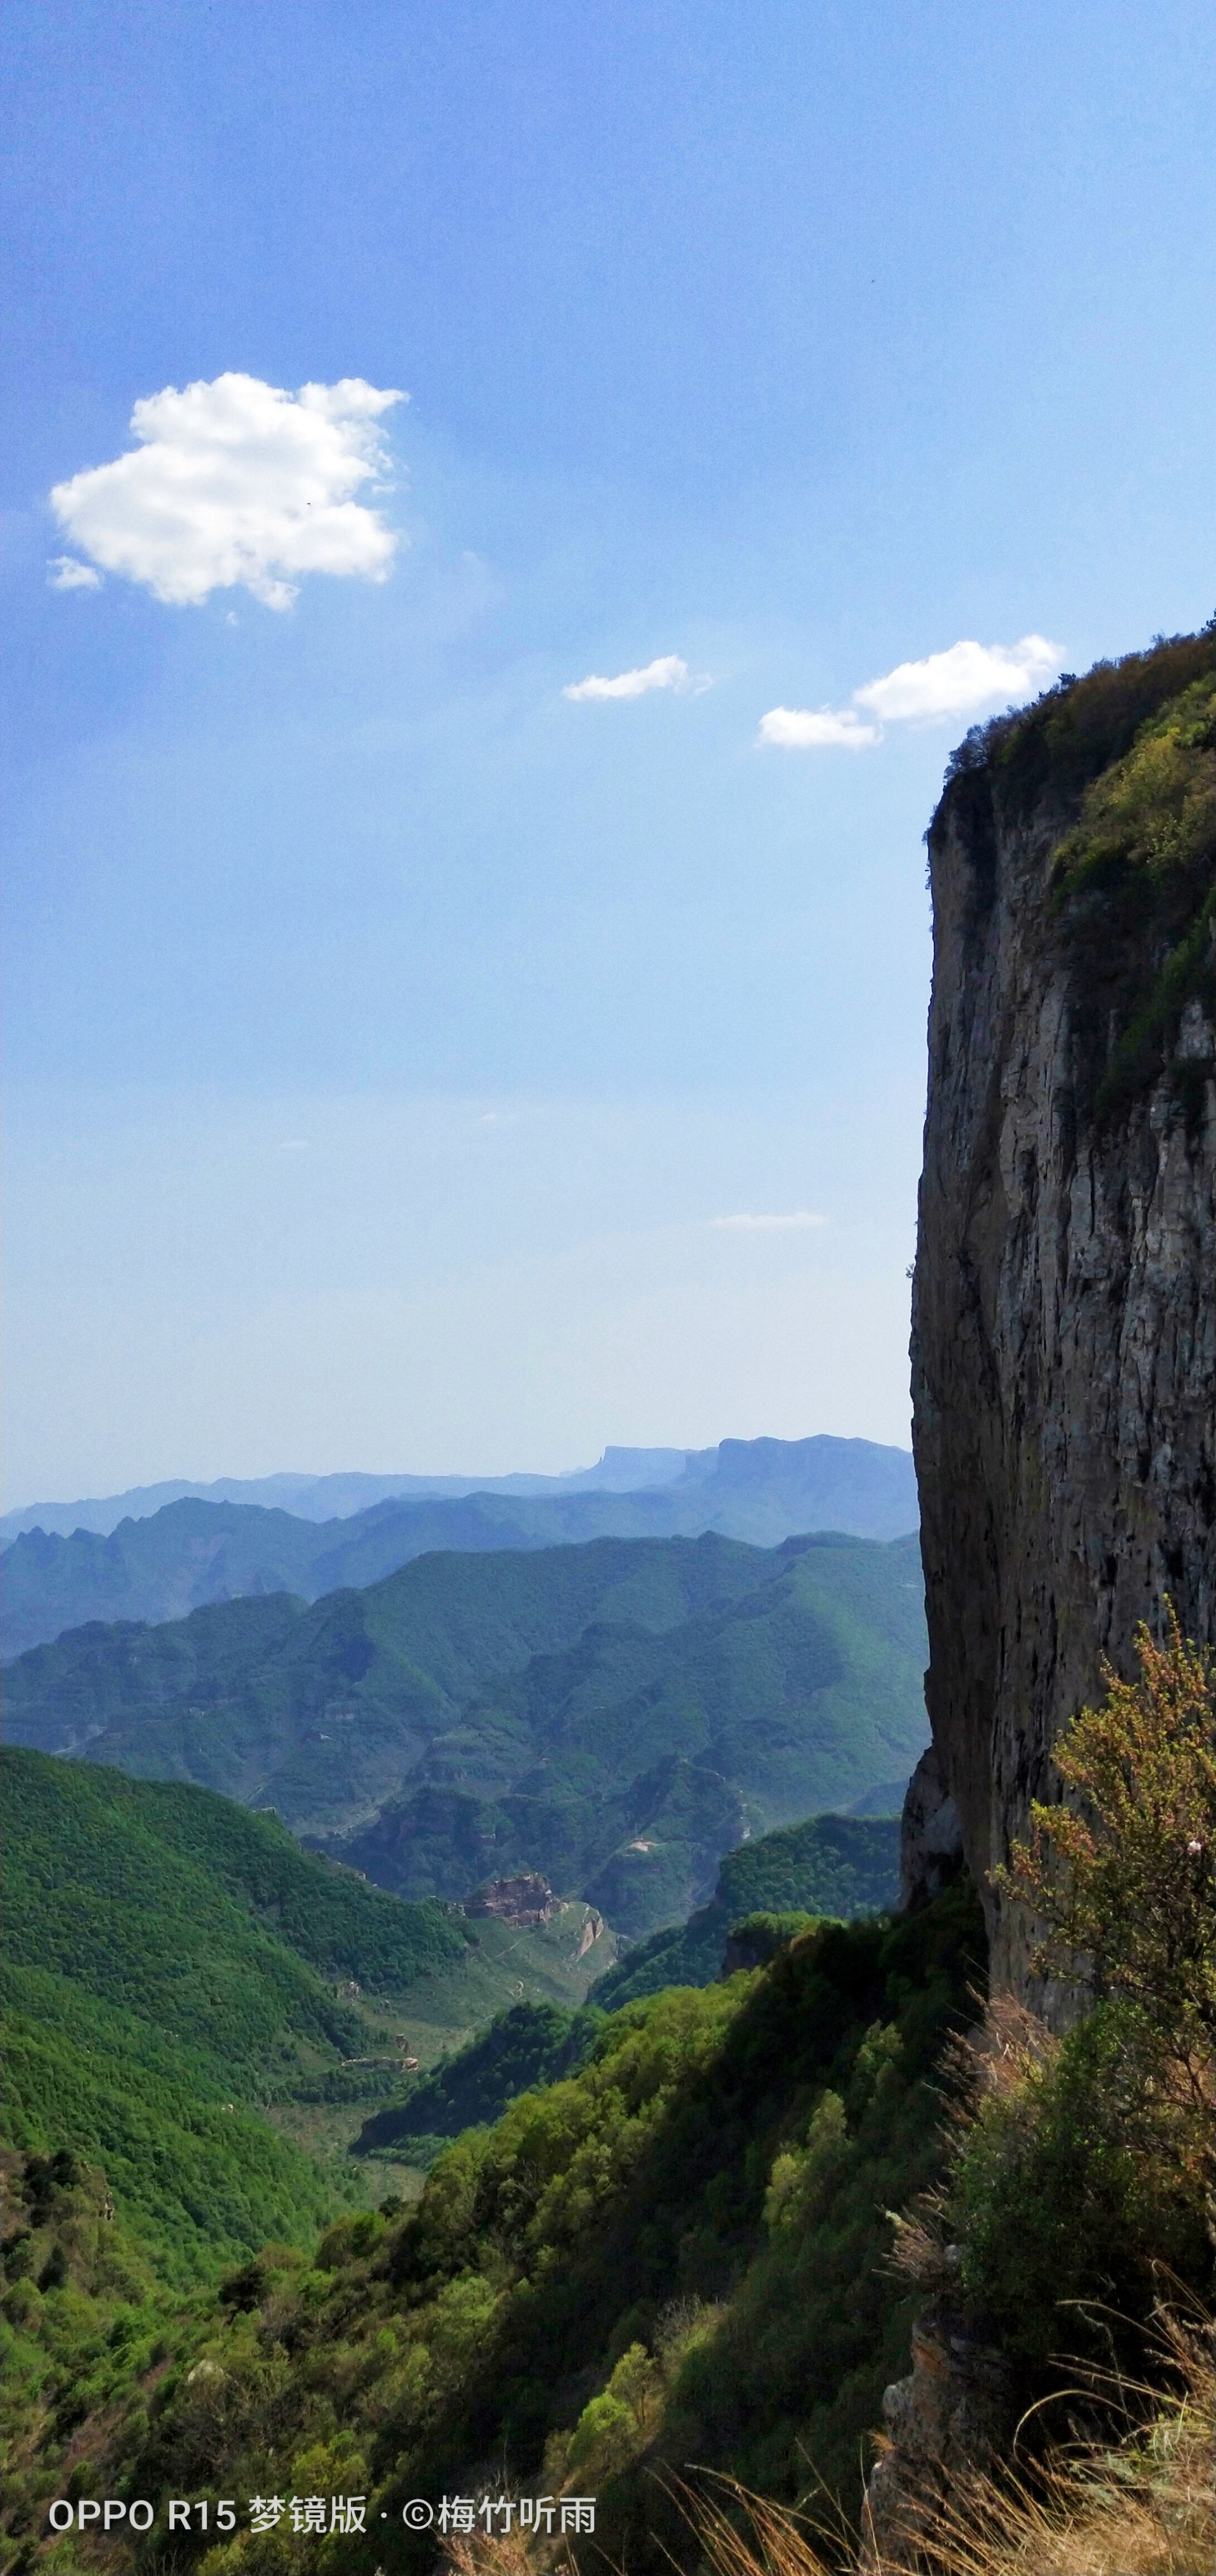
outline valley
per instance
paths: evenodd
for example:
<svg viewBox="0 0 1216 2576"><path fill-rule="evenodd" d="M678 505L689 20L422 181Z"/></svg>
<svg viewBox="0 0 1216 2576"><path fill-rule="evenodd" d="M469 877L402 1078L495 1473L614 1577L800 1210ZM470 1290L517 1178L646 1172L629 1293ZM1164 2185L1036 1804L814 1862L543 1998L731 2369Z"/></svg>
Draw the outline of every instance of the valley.
<svg viewBox="0 0 1216 2576"><path fill-rule="evenodd" d="M538 1867L562 1896L583 1898L631 1938L683 1917L710 1892L719 1858L748 1835L818 1810L839 1809L906 1778L925 1740L920 1678L924 1647L917 1542L805 1537L765 1551L709 1533L695 1539L608 1540L537 1551L420 1557L368 1590L337 1592L308 1607L285 1594L209 1606L166 1626L92 1626L30 1651L7 1669L8 1729L13 1742L123 1768L142 1778L185 1779L281 1816L290 1827L398 1895L461 1900L482 1878Z"/></svg>
<svg viewBox="0 0 1216 2576"><path fill-rule="evenodd" d="M536 1931L491 1921L475 1926L449 1906L404 1904L299 1848L282 1826L200 1790L131 1781L113 1772L9 1749L0 1756L5 1815L7 2140L23 2153L69 2148L106 2171L122 2219L174 2277L186 2277L271 2234L296 2242L332 2203L365 2194L365 2181L343 2152L372 2107L399 2086L404 2055L430 2065L515 2001L577 2004L616 1946L608 1932L579 1957L587 1909L570 1905Z"/></svg>

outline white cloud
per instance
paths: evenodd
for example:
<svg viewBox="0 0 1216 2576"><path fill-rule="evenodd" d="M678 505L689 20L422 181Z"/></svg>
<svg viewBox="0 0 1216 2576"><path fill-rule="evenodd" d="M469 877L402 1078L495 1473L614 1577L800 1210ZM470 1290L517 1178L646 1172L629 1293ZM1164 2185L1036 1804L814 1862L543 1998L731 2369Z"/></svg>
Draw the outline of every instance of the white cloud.
<svg viewBox="0 0 1216 2576"><path fill-rule="evenodd" d="M307 384L294 395L240 372L170 388L135 403L130 425L140 444L109 464L82 472L53 488L50 503L62 527L95 564L142 584L167 605L200 604L216 589L243 585L268 607L284 609L293 602L298 577L314 572L383 581L399 541L376 510L354 497L367 483L380 490L389 464L377 421L404 396L354 378L333 385Z"/></svg>
<svg viewBox="0 0 1216 2576"><path fill-rule="evenodd" d="M715 1229L741 1231L790 1231L824 1227L829 1221L825 1215L808 1211L795 1211L787 1213L739 1213L720 1216L708 1220L709 1225Z"/></svg>
<svg viewBox="0 0 1216 2576"><path fill-rule="evenodd" d="M47 567L47 579L49 586L62 591L82 589L98 589L101 585L101 575L91 566L67 555L49 560Z"/></svg>
<svg viewBox="0 0 1216 2576"><path fill-rule="evenodd" d="M654 659L649 665L608 678L592 675L577 684L568 684L562 693L570 701L613 700L632 700L654 690L672 689L682 691L692 686L688 664L676 654Z"/></svg>
<svg viewBox="0 0 1216 2576"><path fill-rule="evenodd" d="M926 723L973 714L1002 702L1019 702L1060 671L1064 658L1061 648L1035 633L1012 645L984 646L966 639L935 655L901 664L891 672L855 690L849 707L811 711L777 707L761 718L757 739L759 745L795 749L826 747L869 748L882 741L884 724L899 722Z"/></svg>
<svg viewBox="0 0 1216 2576"><path fill-rule="evenodd" d="M985 646L967 639L922 660L908 662L854 692L854 703L870 711L882 721L930 721L969 714L1004 701L1019 701L1060 671L1064 657L1061 649L1040 635L1031 635L1010 646Z"/></svg>
<svg viewBox="0 0 1216 2576"><path fill-rule="evenodd" d="M875 724L865 722L850 708L836 710L825 708L815 711L777 707L766 714L760 721L758 740L762 745L796 749L826 747L866 748L880 741L880 730Z"/></svg>

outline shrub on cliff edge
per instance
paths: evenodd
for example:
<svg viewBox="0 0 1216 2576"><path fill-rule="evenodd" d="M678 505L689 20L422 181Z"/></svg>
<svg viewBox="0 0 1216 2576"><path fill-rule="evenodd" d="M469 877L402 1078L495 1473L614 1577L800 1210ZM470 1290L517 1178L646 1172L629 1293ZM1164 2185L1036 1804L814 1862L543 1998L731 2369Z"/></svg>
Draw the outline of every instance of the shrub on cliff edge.
<svg viewBox="0 0 1216 2576"><path fill-rule="evenodd" d="M1137 1631L1138 1677L1125 1683L1107 1666L1105 1701L1079 1713L1054 1750L1057 1767L1076 1805L1033 1805L1031 1840L1014 1844L1009 1866L993 1874L1003 1896L1030 1908L1038 1924L1034 1968L1083 1990L1089 2009L1061 2041L1008 1999L993 1998L983 2038L971 2046L969 2099L947 2203L948 2229L959 2239L959 2287L1014 2362L1033 2374L1067 2346L1136 2329L1150 2315L1161 2270L1200 2290L1211 2272L1204 2203L1210 2176L1216 2018L1216 1704L1210 1658L1184 1638L1168 1603L1164 1642Z"/></svg>
<svg viewBox="0 0 1216 2576"><path fill-rule="evenodd" d="M1127 2004L1141 2017L1162 2066L1203 2114L1210 2108L1216 2021L1216 1687L1210 1656L1183 1637L1171 1604L1166 1604L1166 1638L1159 1646L1145 1624L1136 1631L1139 1677L1126 1683L1104 1663L1107 1696L1099 1708L1083 1708L1054 1748L1055 1765L1077 1805L1031 1805L1031 1841L1014 1843L1009 1867L993 1873L1001 1894L1030 1908L1041 1928L1032 1961L1037 1971Z"/></svg>

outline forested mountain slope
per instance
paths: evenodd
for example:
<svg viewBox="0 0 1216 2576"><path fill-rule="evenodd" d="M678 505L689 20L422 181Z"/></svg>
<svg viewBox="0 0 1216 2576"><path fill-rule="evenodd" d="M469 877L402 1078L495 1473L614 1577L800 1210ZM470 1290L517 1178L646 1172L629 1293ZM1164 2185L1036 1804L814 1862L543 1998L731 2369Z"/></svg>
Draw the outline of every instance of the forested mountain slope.
<svg viewBox="0 0 1216 2576"><path fill-rule="evenodd" d="M352 2573L434 2566L435 2535L402 2531L401 2503L415 2495L579 2492L598 2497L595 2562L648 2570L696 2559L663 2479L692 2459L792 2501L822 2480L854 2510L883 2387L905 2358L910 2298L888 2263L891 2205L936 2176L942 2153L935 2062L944 2034L964 2020L983 1945L973 1898L958 1890L909 1923L822 1927L761 1971L698 1991L667 1992L610 2017L581 2073L516 2101L494 2129L468 2132L437 2163L416 2213L362 2214L332 2227L310 2269L274 2253L244 2269L181 2336L143 2433L104 2416L77 2437L93 2492L248 2494L366 2493L366 2535L340 2543ZM259 2562L246 2532L223 2551L224 2576ZM187 2540L178 2563L187 2569L214 2539Z"/></svg>
<svg viewBox="0 0 1216 2576"><path fill-rule="evenodd" d="M310 1601L332 1590L376 1582L414 1557L434 1550L495 1551L582 1542L596 1536L695 1535L706 1529L766 1546L802 1532L830 1529L882 1539L915 1528L917 1513L910 1457L877 1444L821 1437L800 1442L732 1440L683 1462L683 1453L637 1453L668 1460L666 1481L634 1490L588 1487L587 1476L547 1480L551 1491L528 1493L529 1479L505 1479L501 1488L381 1500L350 1518L325 1519L229 1499L176 1498L146 1517L126 1517L105 1535L87 1527L24 1530L0 1559L4 1653L10 1656L94 1619L164 1622L213 1601L287 1589Z"/></svg>
<svg viewBox="0 0 1216 2576"><path fill-rule="evenodd" d="M272 2233L296 2239L334 2203L335 2184L255 2113L255 2107L319 2089L343 2064L378 2043L361 2011L337 1986L399 1992L463 1956L466 1928L439 1907L406 1907L300 1850L282 1827L195 1789L134 1782L108 1771L11 1749L0 1755L5 1817L4 1873L6 2058L5 2131L9 2144L28 2152L69 2151L104 2168L120 2213L172 2274Z"/></svg>
<svg viewBox="0 0 1216 2576"><path fill-rule="evenodd" d="M27 2155L66 2152L104 2168L125 2221L171 2275L270 2234L298 2238L342 2192L340 2172L322 2171L254 2112L325 2103L354 2105L347 2136L373 2102L399 2089L402 2049L393 2025L469 2031L518 1993L567 2002L586 1984L563 1974L563 1943L541 1932L511 1939L500 1924L472 1925L444 1905L405 1903L300 1847L280 1823L192 1786L132 1780L115 1771L10 1748L3 1753L6 2079L4 2140Z"/></svg>
<svg viewBox="0 0 1216 2576"><path fill-rule="evenodd" d="M283 1595L213 1606L165 1627L89 1627L20 1658L8 1672L9 1732L17 1740L114 1764L146 1777L189 1778L255 1806L272 1806L299 1832L355 1831L342 1856L396 1893L462 1898L482 1877L517 1867L539 1867L563 1893L584 1895L625 1931L682 1917L711 1886L719 1858L748 1832L841 1805L908 1771L923 1741L919 1572L914 1541L800 1540L766 1552L711 1535L483 1556L430 1555L366 1591L333 1594L309 1608Z"/></svg>
<svg viewBox="0 0 1216 2576"><path fill-rule="evenodd" d="M900 1827L898 1817L875 1819L823 1814L756 1838L727 1855L721 1864L712 1898L683 1924L663 1929L632 1948L590 1987L588 2004L609 2011L671 1985L705 1985L722 1972L731 1927L745 1918L809 1915L845 1920L893 1909L898 1900Z"/></svg>
<svg viewBox="0 0 1216 2576"><path fill-rule="evenodd" d="M500 2015L470 2044L425 2073L414 2074L363 2126L355 2152L396 2147L429 2150L467 2126L497 2119L519 2092L559 2080L585 2063L601 2033L604 2013L673 1985L705 1986L729 1971L730 1952L741 1947L768 1957L817 1918L851 1919L892 1908L898 1893L898 1823L825 1815L755 1839L725 1856L711 1901L685 1923L637 1946L595 1982L582 2009L518 2003Z"/></svg>

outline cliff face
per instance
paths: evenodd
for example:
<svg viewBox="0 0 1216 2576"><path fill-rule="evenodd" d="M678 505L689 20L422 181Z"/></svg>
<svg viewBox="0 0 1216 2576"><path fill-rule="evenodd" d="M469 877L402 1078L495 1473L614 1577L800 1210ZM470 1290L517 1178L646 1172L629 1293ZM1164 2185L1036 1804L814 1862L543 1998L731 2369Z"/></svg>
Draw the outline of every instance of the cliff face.
<svg viewBox="0 0 1216 2576"><path fill-rule="evenodd" d="M1078 1705L1100 1693L1103 1654L1126 1672L1136 1623L1158 1624L1167 1593L1192 1637L1216 1637L1216 635L1206 633L1063 685L1029 714L968 738L929 832L935 937L928 1104L913 1317L914 1446L920 1487L930 1649L927 1694L935 1747L909 1793L904 1878L912 1896L930 1882L954 1800L965 1858L985 1898L997 1979L1026 1988L1019 1926L1002 1915L985 1875L1025 1825L1032 1796L1054 1796L1051 1744Z"/></svg>

